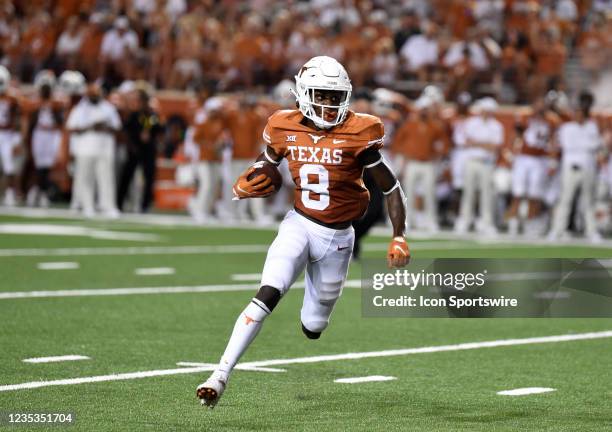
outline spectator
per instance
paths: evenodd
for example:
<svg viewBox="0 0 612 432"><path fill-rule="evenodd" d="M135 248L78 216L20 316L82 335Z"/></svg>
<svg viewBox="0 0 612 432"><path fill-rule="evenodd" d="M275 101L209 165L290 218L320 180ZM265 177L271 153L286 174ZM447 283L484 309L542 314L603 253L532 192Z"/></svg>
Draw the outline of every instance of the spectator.
<svg viewBox="0 0 612 432"><path fill-rule="evenodd" d="M421 32L419 21L417 16L414 11L407 9L402 13L399 28L399 30L395 32L393 38L395 50L398 54L408 39L415 35L420 34Z"/></svg>
<svg viewBox="0 0 612 432"><path fill-rule="evenodd" d="M431 22L425 22L422 27L423 33L415 35L409 38L401 49L400 53L404 66L405 71L416 76L416 78L422 81L426 81L430 76L433 68L438 62L438 42L435 36L436 32L435 24Z"/></svg>
<svg viewBox="0 0 612 432"><path fill-rule="evenodd" d="M474 107L478 114L470 118L465 124L466 140L466 158L464 172L464 182L459 217L455 224L455 230L458 234L467 232L473 222L474 204L475 195L479 190L479 199L478 204L480 211L480 217L476 224L477 231L486 235L492 235L496 233L493 217L494 208L493 173L499 149L504 141L504 130L502 125L494 116L498 106L496 101L492 98L484 98L477 102Z"/></svg>
<svg viewBox="0 0 612 432"><path fill-rule="evenodd" d="M561 82L563 70L567 54L567 50L561 41L558 30L554 29L550 29L538 35L537 34L533 48L534 53L537 59L535 67L535 72L532 76L530 84L530 92L533 97L543 97L547 91L554 88L556 84Z"/></svg>
<svg viewBox="0 0 612 432"><path fill-rule="evenodd" d="M130 76L132 61L138 49L139 45L138 37L134 31L130 29L128 17L120 16L115 21L112 29L108 30L104 35L100 50L101 59L102 75L111 88L120 84L126 77Z"/></svg>
<svg viewBox="0 0 612 432"><path fill-rule="evenodd" d="M55 50L57 58L63 69L67 69L71 70L76 69L79 65L79 53L83 42L84 32L80 26L77 16L71 16L66 23L66 27L58 39Z"/></svg>
<svg viewBox="0 0 612 432"><path fill-rule="evenodd" d="M138 98L138 105L136 110L130 112L124 127L127 137L127 144L128 156L121 172L117 197L117 207L122 212L125 199L136 169L140 165L143 171L144 179L144 189L140 206L140 213L148 212L153 199L153 184L155 179L157 151L159 142L163 129L159 115L150 107L150 97L147 89L141 84L137 90Z"/></svg>
<svg viewBox="0 0 612 432"><path fill-rule="evenodd" d="M389 38L383 38L376 44L374 57L372 61L372 68L375 72L373 75L373 81L376 86L387 87L392 87L396 81L397 77L399 62L396 54L393 49L393 41Z"/></svg>
<svg viewBox="0 0 612 432"><path fill-rule="evenodd" d="M121 127L120 117L114 106L102 98L102 91L100 86L96 84L90 84L87 89L87 95L73 109L68 118L66 126L71 136L72 145L75 158L75 189L79 191L76 198L86 217L93 217L95 213L94 197L97 188L99 194L99 206L106 217L113 218L119 217L119 213L116 207L114 162L115 152L115 135Z"/></svg>

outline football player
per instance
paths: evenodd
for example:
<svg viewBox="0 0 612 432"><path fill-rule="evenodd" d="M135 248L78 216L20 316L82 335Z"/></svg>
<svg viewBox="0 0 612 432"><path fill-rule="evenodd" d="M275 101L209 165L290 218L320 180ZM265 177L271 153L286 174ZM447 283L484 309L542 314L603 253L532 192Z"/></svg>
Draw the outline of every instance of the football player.
<svg viewBox="0 0 612 432"><path fill-rule="evenodd" d="M10 73L6 67L0 65L0 160L2 164L1 170L6 178L6 186L3 203L6 206L13 206L17 204L16 191L17 183L16 179L17 173L17 156L21 152L20 111L17 100L9 91L9 87L11 79Z"/></svg>
<svg viewBox="0 0 612 432"><path fill-rule="evenodd" d="M519 209L522 200L526 199L528 204L528 212L524 227L526 233L542 234L543 229L541 217L543 208L543 201L546 187L549 158L552 152L551 141L555 128L560 124L560 119L552 112L548 111L544 99L540 98L534 102L532 115L521 123L516 126L518 132L520 136L515 147L516 154L514 158L512 169L512 201L507 214L509 234L514 235L518 234L520 222Z"/></svg>
<svg viewBox="0 0 612 432"><path fill-rule="evenodd" d="M207 380L196 388L203 405L214 407L224 391L233 368L258 333L266 317L271 313L299 275L305 269L305 290L301 316L302 331L308 339L318 339L327 326L335 304L341 294L353 250L354 232L350 222L361 217L368 205L369 195L362 179L363 171L367 169L385 195L394 235L388 248L387 259L389 267L400 267L408 264L410 253L405 237L405 211L403 194L399 183L380 153L384 138L384 126L378 117L353 112L348 109L352 87L344 67L332 57L320 56L311 59L302 67L295 78L298 110L280 110L270 117L263 133L267 147L257 160L277 165L286 158L295 184L294 205L280 225L278 235L269 248L263 271L260 289L238 318L225 351L217 368ZM274 191L271 180L262 174L246 179L255 170L251 166L238 179L233 188L236 199L266 197Z"/></svg>

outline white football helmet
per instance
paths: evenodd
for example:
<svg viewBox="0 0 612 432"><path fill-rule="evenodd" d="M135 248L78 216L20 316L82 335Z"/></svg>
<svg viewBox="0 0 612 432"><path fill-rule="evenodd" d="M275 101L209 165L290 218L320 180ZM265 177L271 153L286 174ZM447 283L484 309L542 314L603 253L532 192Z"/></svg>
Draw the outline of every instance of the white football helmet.
<svg viewBox="0 0 612 432"><path fill-rule="evenodd" d="M0 94L4 94L8 90L9 84L10 86L11 75L8 69L4 66L0 65Z"/></svg>
<svg viewBox="0 0 612 432"><path fill-rule="evenodd" d="M295 85L291 80L285 79L280 82L273 90L272 93L274 101L285 108L295 107L295 101L293 96L296 94Z"/></svg>
<svg viewBox="0 0 612 432"><path fill-rule="evenodd" d="M54 72L50 70L42 70L35 75L34 83L35 89L39 89L45 85L47 85L53 89L56 83L56 77Z"/></svg>
<svg viewBox="0 0 612 432"><path fill-rule="evenodd" d="M445 100L444 94L440 88L434 85L427 85L424 89L421 96L425 96L429 98L432 102L436 104L442 104Z"/></svg>
<svg viewBox="0 0 612 432"><path fill-rule="evenodd" d="M59 87L61 91L65 94L70 96L75 95L80 95L84 94L86 85L86 81L84 75L78 71L74 71L68 70L62 73L59 78Z"/></svg>
<svg viewBox="0 0 612 432"><path fill-rule="evenodd" d="M394 92L385 88L376 88L372 93L373 98L372 103L372 108L375 114L383 116L387 114L393 109L395 101L395 97Z"/></svg>
<svg viewBox="0 0 612 432"><path fill-rule="evenodd" d="M327 129L336 126L344 121L348 112L352 86L345 68L336 59L326 56L317 56L306 62L295 77L296 85L295 95L302 114L314 122L316 126L322 129ZM338 104L330 105L322 104L315 99L315 90L338 92ZM325 110L338 110L334 120L326 120Z"/></svg>

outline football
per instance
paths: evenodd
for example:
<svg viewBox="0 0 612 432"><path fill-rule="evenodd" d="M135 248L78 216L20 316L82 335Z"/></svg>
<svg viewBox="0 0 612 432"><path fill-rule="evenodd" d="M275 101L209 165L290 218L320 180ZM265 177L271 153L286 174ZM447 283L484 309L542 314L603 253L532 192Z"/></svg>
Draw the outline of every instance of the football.
<svg viewBox="0 0 612 432"><path fill-rule="evenodd" d="M250 180L261 174L267 175L266 176L271 179L271 183L274 187L276 193L279 190L282 184L282 177L276 165L273 164L266 161L258 161L252 165L256 170L248 176L247 175L247 180Z"/></svg>

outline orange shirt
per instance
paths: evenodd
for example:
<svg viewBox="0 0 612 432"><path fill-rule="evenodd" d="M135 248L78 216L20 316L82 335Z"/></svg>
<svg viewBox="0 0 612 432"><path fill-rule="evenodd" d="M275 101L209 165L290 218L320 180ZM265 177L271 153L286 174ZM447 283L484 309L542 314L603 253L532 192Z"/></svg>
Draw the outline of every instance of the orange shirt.
<svg viewBox="0 0 612 432"><path fill-rule="evenodd" d="M565 63L566 55L566 49L561 43L557 43L552 46L547 46L539 51L537 54L537 72L544 75L552 76L561 75L563 67Z"/></svg>
<svg viewBox="0 0 612 432"><path fill-rule="evenodd" d="M262 134L265 124L265 118L259 114L256 108L237 110L228 113L227 120L227 124L233 143L233 159L251 159L255 157L260 153L262 141Z"/></svg>
<svg viewBox="0 0 612 432"><path fill-rule="evenodd" d="M298 110L284 110L277 112L270 117L264 131L264 140L275 153L286 158L295 186L295 207L301 212L319 221L330 224L351 221L360 218L368 206L369 194L363 183L362 174L364 167L358 157L365 149L379 149L383 146L384 130L382 122L377 117L350 112L344 122L330 130L315 130L301 124L303 116Z"/></svg>
<svg viewBox="0 0 612 432"><path fill-rule="evenodd" d="M224 130L225 132L225 125L222 119L218 117L208 117L201 122L195 125L194 138L193 136L194 142L198 144L200 149L200 161L218 161L220 158L220 146Z"/></svg>
<svg viewBox="0 0 612 432"><path fill-rule="evenodd" d="M436 121L414 117L409 119L401 126L396 134L393 145L397 152L408 159L422 161L429 161L433 160L440 154L444 153L449 147L449 140L442 125Z"/></svg>

